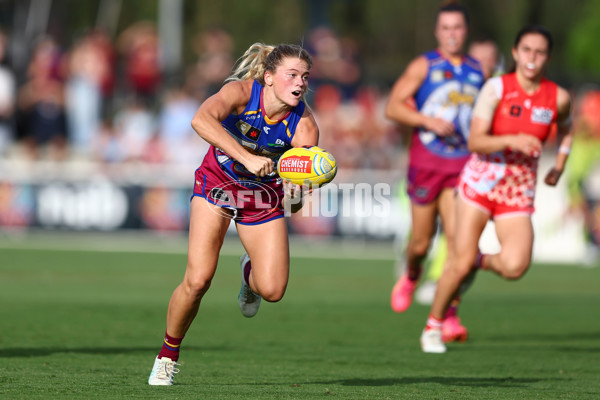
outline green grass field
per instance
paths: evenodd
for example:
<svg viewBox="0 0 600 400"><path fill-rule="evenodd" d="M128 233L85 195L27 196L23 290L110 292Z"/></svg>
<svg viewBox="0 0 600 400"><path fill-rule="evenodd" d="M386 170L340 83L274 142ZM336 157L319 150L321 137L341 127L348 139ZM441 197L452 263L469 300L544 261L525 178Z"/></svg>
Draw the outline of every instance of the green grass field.
<svg viewBox="0 0 600 400"><path fill-rule="evenodd" d="M587 399L600 398L600 268L587 269L570 266L535 265L523 280L509 283L482 272L464 300L461 314L472 336L465 344L451 344L445 355L423 354L417 342L429 308L417 304L402 316L391 312L388 299L393 282L391 252L361 251L362 259L331 258L343 250L331 249L327 258L293 257L290 282L285 298L278 304L264 303L254 319L242 318L236 302L239 286L238 257L224 251L215 280L182 346L181 371L173 387L148 387L147 377L162 340L167 302L184 271L185 254L179 252L160 254L160 246L153 246L153 252L70 251L4 246L0 249L0 399L119 399L123 398L224 399ZM293 255L308 254L294 248Z"/></svg>

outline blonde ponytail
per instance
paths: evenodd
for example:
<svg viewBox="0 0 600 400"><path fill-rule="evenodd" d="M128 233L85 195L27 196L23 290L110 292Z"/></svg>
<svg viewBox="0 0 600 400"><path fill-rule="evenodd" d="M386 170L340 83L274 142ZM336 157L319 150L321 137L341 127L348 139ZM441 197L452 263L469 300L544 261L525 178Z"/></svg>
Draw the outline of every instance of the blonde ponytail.
<svg viewBox="0 0 600 400"><path fill-rule="evenodd" d="M308 52L300 46L296 45L282 44L277 46L267 45L260 43L254 43L237 62L236 66L231 74L224 82L247 80L256 80L263 85L265 84L264 79L264 75L265 71L275 72L276 68L282 63L285 57L296 57L306 62L309 70L312 65L312 60Z"/></svg>
<svg viewBox="0 0 600 400"><path fill-rule="evenodd" d="M254 43L243 55L238 61L231 75L224 82L244 80L257 80L264 85L265 60L275 47L261 43Z"/></svg>

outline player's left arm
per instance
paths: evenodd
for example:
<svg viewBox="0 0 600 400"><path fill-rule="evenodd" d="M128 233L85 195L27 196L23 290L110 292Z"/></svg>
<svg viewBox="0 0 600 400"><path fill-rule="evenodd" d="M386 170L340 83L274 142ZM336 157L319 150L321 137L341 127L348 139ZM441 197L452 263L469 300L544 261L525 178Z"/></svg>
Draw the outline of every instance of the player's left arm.
<svg viewBox="0 0 600 400"><path fill-rule="evenodd" d="M565 165L571 150L573 135L571 113L571 99L568 91L559 86L557 94L557 135L558 151L556 156L555 165L547 174L544 181L547 185L554 186L556 185L564 170Z"/></svg>
<svg viewBox="0 0 600 400"><path fill-rule="evenodd" d="M312 113L308 107L306 107L303 115L298 124L293 138L290 144L294 147L311 146L317 146L319 139L319 129ZM305 195L310 193L310 190L294 184L284 179L283 187L284 191L284 196L283 205L285 209L287 204L289 204L291 212L296 213L302 208Z"/></svg>

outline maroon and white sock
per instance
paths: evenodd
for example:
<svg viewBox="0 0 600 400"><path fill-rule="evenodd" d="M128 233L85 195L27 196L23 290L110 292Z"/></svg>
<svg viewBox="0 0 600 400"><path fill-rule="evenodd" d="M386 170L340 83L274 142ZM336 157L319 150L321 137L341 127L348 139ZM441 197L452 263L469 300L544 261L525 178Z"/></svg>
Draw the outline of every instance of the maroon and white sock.
<svg viewBox="0 0 600 400"><path fill-rule="evenodd" d="M173 361L177 361L179 357L180 346L183 339L183 337L177 338L172 337L165 332L165 336L162 348L158 356L159 359L165 357L169 358Z"/></svg>

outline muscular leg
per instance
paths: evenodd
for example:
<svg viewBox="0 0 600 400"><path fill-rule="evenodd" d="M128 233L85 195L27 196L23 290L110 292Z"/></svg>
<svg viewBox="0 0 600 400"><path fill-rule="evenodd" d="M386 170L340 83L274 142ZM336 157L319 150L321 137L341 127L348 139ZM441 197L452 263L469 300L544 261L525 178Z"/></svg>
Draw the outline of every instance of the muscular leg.
<svg viewBox="0 0 600 400"><path fill-rule="evenodd" d="M433 236L435 232L436 224L436 219L438 211L438 200L431 203L423 205L411 202L412 231L406 251L407 262L409 277L413 277L419 273L423 261L426 257Z"/></svg>
<svg viewBox="0 0 600 400"><path fill-rule="evenodd" d="M512 280L518 279L524 275L530 264L533 245L534 234L530 216L517 216L513 217L503 218L496 219L495 223L497 236L501 247L500 253L485 256L483 267L492 271L504 278Z"/></svg>
<svg viewBox="0 0 600 400"><path fill-rule="evenodd" d="M457 211L456 218L457 222L455 232L454 251L452 261L444 270L439 280L430 315L439 320L442 319L450 303L456 295L461 283L469 273L474 264L478 249L479 238L484 229L489 217L487 214L467 203L459 197L456 201L457 203Z"/></svg>
<svg viewBox="0 0 600 400"><path fill-rule="evenodd" d="M198 311L201 300L208 289L217 267L219 254L230 220L224 214L224 210L209 203L201 197L194 197L191 204L187 268L182 282L175 290L170 301L167 316L167 333L174 337L183 337L189 328Z"/></svg>
<svg viewBox="0 0 600 400"><path fill-rule="evenodd" d="M412 233L409 240L406 251L406 271L396 283L393 287L390 300L391 308L396 312L400 313L406 311L411 305L414 293L422 268L422 264L428 252L431 240L435 232L438 200L426 205L421 205L411 202L412 226Z"/></svg>
<svg viewBox="0 0 600 400"><path fill-rule="evenodd" d="M453 261L455 253L455 247L456 213L456 202L454 193L454 189L447 188L442 191L438 200L438 207L440 216L442 223L442 228L446 239L447 251L446 259L444 263L444 269L446 269Z"/></svg>
<svg viewBox="0 0 600 400"><path fill-rule="evenodd" d="M250 258L252 265L250 272L249 285L253 291L269 302L278 302L283 296L287 286L289 274L289 248L287 227L284 218L280 218L258 225L237 225L238 234Z"/></svg>

